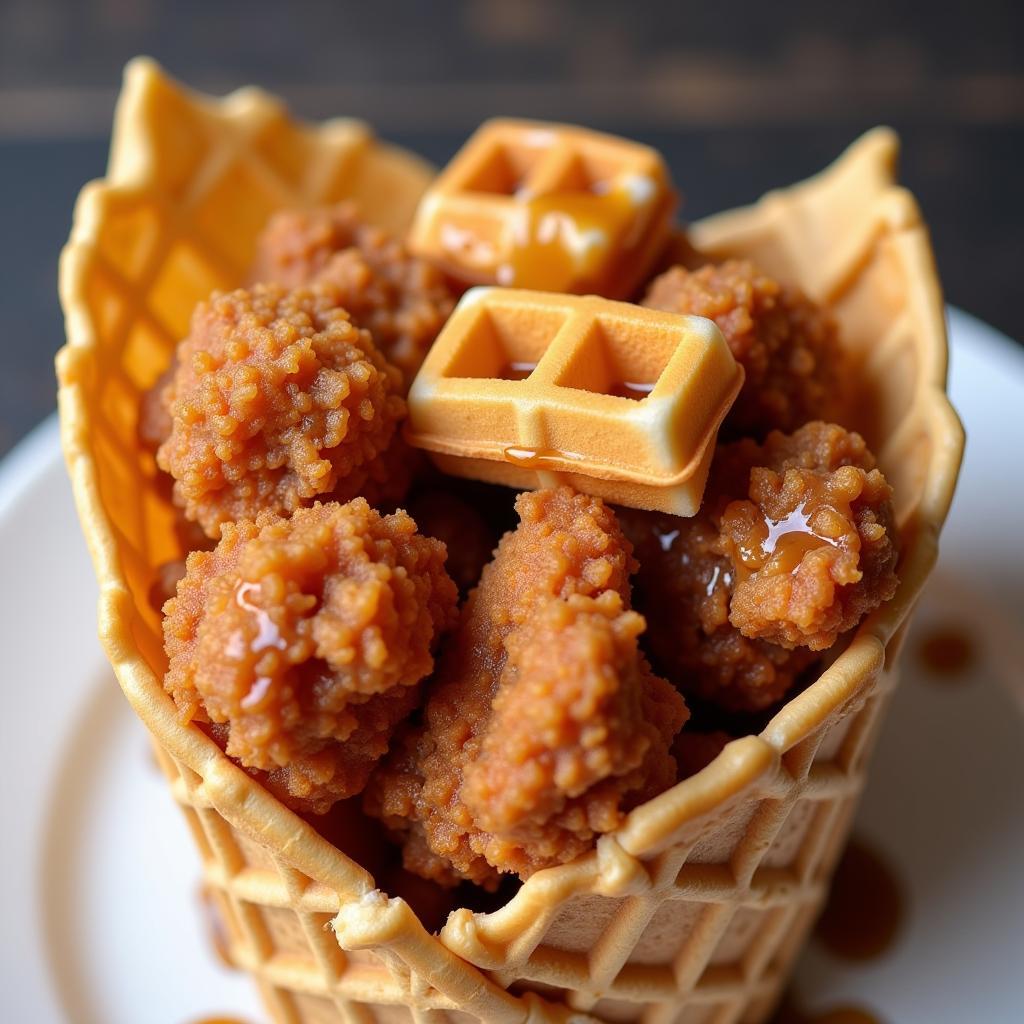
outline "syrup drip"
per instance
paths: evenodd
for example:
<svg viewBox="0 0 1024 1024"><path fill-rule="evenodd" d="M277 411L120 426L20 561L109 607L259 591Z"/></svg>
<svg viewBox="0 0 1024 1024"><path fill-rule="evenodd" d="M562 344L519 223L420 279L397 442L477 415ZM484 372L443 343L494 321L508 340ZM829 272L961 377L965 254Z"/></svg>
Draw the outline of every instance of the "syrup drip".
<svg viewBox="0 0 1024 1024"><path fill-rule="evenodd" d="M811 525L811 515L803 505L777 521L766 517L754 543L737 545L742 566L750 572L761 571L774 575L788 574L794 571L807 553L826 545L835 546L836 542L831 538L817 533Z"/></svg>
<svg viewBox="0 0 1024 1024"><path fill-rule="evenodd" d="M588 191L566 190L534 195L522 190L518 193L520 200L512 230L513 242L508 261L497 268L496 279L500 285L560 291L575 290L575 285L599 276L610 253L621 246L637 219L638 207L651 198L647 195L639 202L636 194L624 185L613 183L609 186Z"/></svg>
<svg viewBox="0 0 1024 1024"><path fill-rule="evenodd" d="M515 465L528 468L532 468L546 461L580 461L583 457L577 453L551 448L539 448L514 446L503 448L503 455L506 461Z"/></svg>
<svg viewBox="0 0 1024 1024"><path fill-rule="evenodd" d="M655 527L653 532L657 538L662 551L667 553L671 550L675 542L680 535L681 529L662 530L657 527Z"/></svg>
<svg viewBox="0 0 1024 1024"><path fill-rule="evenodd" d="M608 392L612 396L640 401L647 397L655 386L653 382L649 383L629 382L618 382L611 385Z"/></svg>
<svg viewBox="0 0 1024 1024"><path fill-rule="evenodd" d="M899 932L905 914L905 900L898 880L889 867L876 852L859 840L851 839L836 870L826 907L816 927L815 936L833 955L847 960L864 961L879 957L891 947Z"/></svg>
<svg viewBox="0 0 1024 1024"><path fill-rule="evenodd" d="M835 957L862 962L879 957L891 948L902 922L905 906L899 882L880 856L855 837L849 843L837 868L826 907L815 929L815 936ZM844 1005L816 1013L806 1012L789 993L784 999L771 1024L883 1024L874 1012L858 1006Z"/></svg>
<svg viewBox="0 0 1024 1024"><path fill-rule="evenodd" d="M258 594L260 589L258 584L242 581L236 586L235 597L237 604L256 619L258 634L251 644L252 653L259 653L272 647L283 651L287 646L285 640L281 637L276 625L266 611L249 600L250 595Z"/></svg>
<svg viewBox="0 0 1024 1024"><path fill-rule="evenodd" d="M974 640L970 634L955 624L949 624L932 630L925 635L918 648L918 652L920 660L929 673L946 681L965 675L976 661L976 652Z"/></svg>
<svg viewBox="0 0 1024 1024"><path fill-rule="evenodd" d="M501 379L515 381L523 380L530 376L537 364L535 362L521 361L509 361L502 369L499 375Z"/></svg>
<svg viewBox="0 0 1024 1024"><path fill-rule="evenodd" d="M818 1013L809 1013L798 1007L791 997L787 996L773 1018L771 1024L882 1024L881 1020L872 1012L859 1007L848 1005L838 1007Z"/></svg>
<svg viewBox="0 0 1024 1024"><path fill-rule="evenodd" d="M259 655L268 650L285 650L288 646L269 614L263 609L250 601L249 597L259 593L259 585L241 580L236 586L235 599L238 605L256 619L257 635L248 646L252 655ZM260 675L256 679L249 691L241 700L241 706L246 709L256 707L266 696L272 684L270 676ZM245 639L241 632L236 632L228 639L227 652L230 657L239 658L244 657Z"/></svg>

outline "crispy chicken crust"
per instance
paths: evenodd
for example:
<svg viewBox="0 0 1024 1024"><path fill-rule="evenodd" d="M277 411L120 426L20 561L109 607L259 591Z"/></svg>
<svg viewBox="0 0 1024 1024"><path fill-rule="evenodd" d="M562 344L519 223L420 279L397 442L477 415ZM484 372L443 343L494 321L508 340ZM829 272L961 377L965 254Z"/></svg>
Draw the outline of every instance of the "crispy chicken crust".
<svg viewBox="0 0 1024 1024"><path fill-rule="evenodd" d="M701 512L689 519L623 509L620 517L639 559L637 604L651 625L648 641L655 665L684 691L731 711L758 711L780 700L815 657L895 592L898 538L894 525L890 489L861 437L837 426L814 421L788 436L775 431L761 445L749 440L722 446L716 455Z"/></svg>
<svg viewBox="0 0 1024 1024"><path fill-rule="evenodd" d="M259 285L216 296L197 307L189 337L179 345L177 369L162 395L172 415L171 433L156 453L159 466L174 477L174 500L215 539L224 523L254 518L264 509L285 515L319 497L347 500L364 490L375 459L387 449L405 412L399 372L377 350L368 332L355 327L343 307L341 292L327 282L289 291L279 285Z"/></svg>
<svg viewBox="0 0 1024 1024"><path fill-rule="evenodd" d="M590 849L597 834L616 828L627 809L674 783L676 768L668 748L688 715L683 700L670 685L652 674L636 645L644 620L629 609L629 575L636 565L612 511L599 500L562 488L519 496L520 527L505 536L464 609L460 625L443 657L419 726L410 730L373 776L364 798L368 812L382 819L403 842L406 867L418 874L451 885L463 877L491 888L501 872L514 871L524 878L540 868L570 860Z"/></svg>
<svg viewBox="0 0 1024 1024"><path fill-rule="evenodd" d="M642 305L675 313L699 315L716 321L734 357L745 369L744 385L723 426L723 437L762 436L771 429L791 431L810 420L836 415L835 398L841 391L842 354L835 325L830 315L796 288L782 284L761 272L750 261L730 260L718 265L709 264L692 271L680 266L670 268L651 283Z"/></svg>
<svg viewBox="0 0 1024 1024"><path fill-rule="evenodd" d="M772 433L760 449L750 441L738 444L731 456L750 465L748 499L731 502L721 515L721 546L732 565L735 582L729 621L747 638L767 640L787 648L802 646L814 651L824 650L881 603L890 599L896 591L897 536L892 505L892 491L861 436L836 427L814 422L790 436Z"/></svg>
<svg viewBox="0 0 1024 1024"><path fill-rule="evenodd" d="M394 727L420 704L420 683L433 669L433 651L442 632L455 624L457 591L444 569L444 545L417 533L414 521L404 513L382 517L360 498L346 505L317 503L285 520L264 512L257 520L226 524L216 549L189 555L186 575L165 607L164 636L170 666L164 683L183 717L227 726L224 749L294 809L319 813L362 789L374 763L385 753Z"/></svg>
<svg viewBox="0 0 1024 1024"><path fill-rule="evenodd" d="M254 281L274 281L293 288L326 278L338 288L344 305L356 325L369 330L384 356L402 371L407 388L428 350L453 309L456 296L443 274L429 263L410 254L402 243L381 229L363 223L351 203L311 210L284 210L272 216L257 243L257 252L250 278Z"/></svg>

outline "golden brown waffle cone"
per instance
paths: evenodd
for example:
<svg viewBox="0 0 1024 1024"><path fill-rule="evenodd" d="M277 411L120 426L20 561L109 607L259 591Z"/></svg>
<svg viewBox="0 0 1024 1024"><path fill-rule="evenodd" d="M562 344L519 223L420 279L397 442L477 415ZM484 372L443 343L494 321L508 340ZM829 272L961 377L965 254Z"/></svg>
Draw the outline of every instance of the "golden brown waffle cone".
<svg viewBox="0 0 1024 1024"><path fill-rule="evenodd" d="M942 304L925 229L912 197L892 184L897 139L886 129L867 134L822 176L747 208L694 225L690 238L712 256L747 255L831 305L862 365L861 423L896 490L905 545L898 596L863 624L849 647L818 681L786 705L760 734L732 742L710 766L637 810L585 858L534 875L502 909L484 916L456 910L438 938L427 933L405 903L376 892L373 878L255 783L197 729L182 725L161 685L164 663L159 620L146 598L159 564L179 553L151 459L139 451L134 436L138 396L162 368L196 298L243 277L258 223L275 207L349 196L374 204L382 187L394 198L366 209L400 228L427 178L422 163L376 143L353 121L300 130L264 94L248 89L219 102L184 94L147 61L131 64L118 112L110 177L83 190L60 273L69 342L58 358L62 438L80 516L100 582L99 632L125 694L156 740L161 762L202 853L205 876L226 919L233 959L254 974L274 1020L291 1024L394 1021L533 1021L758 1022L769 1013L818 908L863 785L865 764L889 690L902 626L935 559L938 533L949 506L962 451L962 430L944 394L946 354Z"/></svg>

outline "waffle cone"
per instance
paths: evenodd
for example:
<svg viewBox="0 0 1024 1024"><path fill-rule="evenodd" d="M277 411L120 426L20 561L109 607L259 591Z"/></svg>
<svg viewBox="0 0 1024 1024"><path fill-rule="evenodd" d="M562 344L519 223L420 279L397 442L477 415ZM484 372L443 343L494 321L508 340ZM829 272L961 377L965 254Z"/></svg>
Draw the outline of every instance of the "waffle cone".
<svg viewBox="0 0 1024 1024"><path fill-rule="evenodd" d="M820 905L862 788L867 760L889 692L904 622L934 562L962 453L963 433L945 394L946 344L941 298L925 228L913 198L893 183L897 138L884 128L867 134L820 177L693 226L689 240L711 257L750 256L768 271L799 285L833 310L860 367L859 422L896 491L904 548L899 593L863 623L849 646L820 678L782 708L760 735L734 740L709 767L636 810L587 857L533 875L504 907L487 915L455 910L438 936L427 932L405 902L378 892L373 877L242 772L198 729L182 724L161 682L165 667L159 619L146 598L161 563L181 555L152 460L134 442L138 399L163 368L196 300L243 279L257 231L272 209L351 197L381 224L403 230L430 175L420 160L382 145L357 121L334 121L315 129L295 125L272 98L250 89L217 101L185 93L148 61L132 62L118 109L109 177L83 189L59 275L68 342L57 358L62 439L80 517L100 583L99 628L108 655L129 702L152 733L163 769L200 849L206 882L226 921L231 958L254 975L274 1020L291 1024L404 1021L513 1022L538 1021L759 1022L768 1016Z"/></svg>

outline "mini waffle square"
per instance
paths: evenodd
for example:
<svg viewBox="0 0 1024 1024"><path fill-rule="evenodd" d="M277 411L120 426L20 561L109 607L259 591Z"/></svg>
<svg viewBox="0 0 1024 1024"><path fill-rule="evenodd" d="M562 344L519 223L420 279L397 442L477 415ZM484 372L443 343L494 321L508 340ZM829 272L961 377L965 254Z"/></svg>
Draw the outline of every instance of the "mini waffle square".
<svg viewBox="0 0 1024 1024"><path fill-rule="evenodd" d="M443 471L523 488L551 486L563 482L616 503L692 516L699 506L718 426L737 395L743 377L716 325L709 319L660 312L605 299L480 286L465 295L437 340L411 389L408 437L413 445L430 451Z"/></svg>
<svg viewBox="0 0 1024 1024"><path fill-rule="evenodd" d="M667 239L676 199L667 169L657 151L635 142L580 128L534 121L489 120L472 136L434 183L419 206L409 238L410 249L444 267L450 274L468 282L577 293L591 292L613 298L630 298L650 271Z"/></svg>

